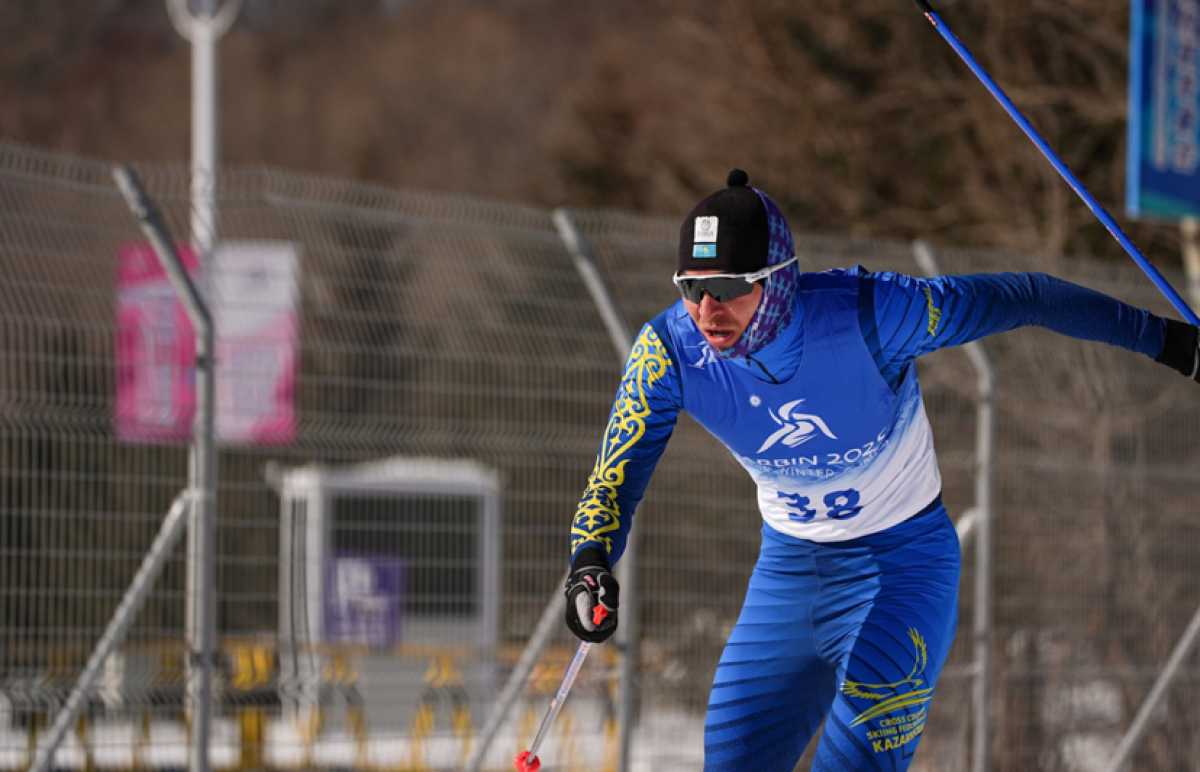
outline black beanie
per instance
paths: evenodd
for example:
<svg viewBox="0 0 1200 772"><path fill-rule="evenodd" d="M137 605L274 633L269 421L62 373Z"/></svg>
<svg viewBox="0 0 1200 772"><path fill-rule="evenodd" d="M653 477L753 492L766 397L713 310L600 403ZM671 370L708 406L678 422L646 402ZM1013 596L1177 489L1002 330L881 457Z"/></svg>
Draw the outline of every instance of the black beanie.
<svg viewBox="0 0 1200 772"><path fill-rule="evenodd" d="M678 271L699 270L716 270L728 273L750 273L767 267L770 242L770 232L767 211L758 193L748 185L748 175L742 169L733 169L728 175L727 186L702 200L688 214L681 225L678 255Z"/></svg>

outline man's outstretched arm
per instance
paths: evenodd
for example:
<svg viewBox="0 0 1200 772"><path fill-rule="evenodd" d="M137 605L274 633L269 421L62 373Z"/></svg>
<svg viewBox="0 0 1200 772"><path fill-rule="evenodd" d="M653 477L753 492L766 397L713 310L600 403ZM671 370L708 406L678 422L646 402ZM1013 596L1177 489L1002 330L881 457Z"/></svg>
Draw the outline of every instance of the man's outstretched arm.
<svg viewBox="0 0 1200 772"><path fill-rule="evenodd" d="M1095 291L1043 273L1001 273L923 278L882 272L865 276L859 312L863 333L885 376L893 382L912 359L938 349L963 344L989 335L1026 326L1039 326L1079 339L1099 341L1138 352L1182 370L1176 363L1182 349L1194 354L1195 327L1158 316Z"/></svg>

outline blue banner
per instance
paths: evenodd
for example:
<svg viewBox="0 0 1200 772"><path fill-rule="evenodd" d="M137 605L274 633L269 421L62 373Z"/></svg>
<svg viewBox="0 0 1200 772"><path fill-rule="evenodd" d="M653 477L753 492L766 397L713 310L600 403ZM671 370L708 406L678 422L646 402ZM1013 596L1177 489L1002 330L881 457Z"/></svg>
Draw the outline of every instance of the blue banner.
<svg viewBox="0 0 1200 772"><path fill-rule="evenodd" d="M1176 219L1186 216L1200 216L1200 0L1132 0L1131 26L1126 206L1128 215Z"/></svg>

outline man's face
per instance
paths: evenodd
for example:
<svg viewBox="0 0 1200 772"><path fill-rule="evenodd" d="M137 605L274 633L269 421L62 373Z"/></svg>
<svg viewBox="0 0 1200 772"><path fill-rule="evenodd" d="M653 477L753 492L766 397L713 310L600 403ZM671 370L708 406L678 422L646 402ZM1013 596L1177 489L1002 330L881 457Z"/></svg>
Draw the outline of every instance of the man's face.
<svg viewBox="0 0 1200 772"><path fill-rule="evenodd" d="M750 293L723 303L718 302L705 292L700 303L694 303L684 298L683 303L690 316L706 340L714 349L723 350L735 344L753 317L762 296L763 290L760 283L755 283ZM698 276L716 274L720 271L688 271L683 275Z"/></svg>

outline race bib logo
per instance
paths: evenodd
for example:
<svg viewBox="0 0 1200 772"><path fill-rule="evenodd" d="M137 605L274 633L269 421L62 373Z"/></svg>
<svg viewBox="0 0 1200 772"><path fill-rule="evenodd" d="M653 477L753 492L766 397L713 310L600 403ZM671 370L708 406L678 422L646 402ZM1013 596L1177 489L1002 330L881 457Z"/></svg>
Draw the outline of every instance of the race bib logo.
<svg viewBox="0 0 1200 772"><path fill-rule="evenodd" d="M768 410L769 415L780 428L768 436L756 452L761 454L780 442L788 447L795 447L819 436L836 440L837 436L832 432L823 419L814 414L792 413L805 399L799 399L784 404L779 408L778 413Z"/></svg>
<svg viewBox="0 0 1200 772"><path fill-rule="evenodd" d="M708 365L717 363L717 359L714 350L705 341L695 346L686 345L686 348L693 348L697 350L697 357L694 361L688 362L688 366L698 369L703 369Z"/></svg>

